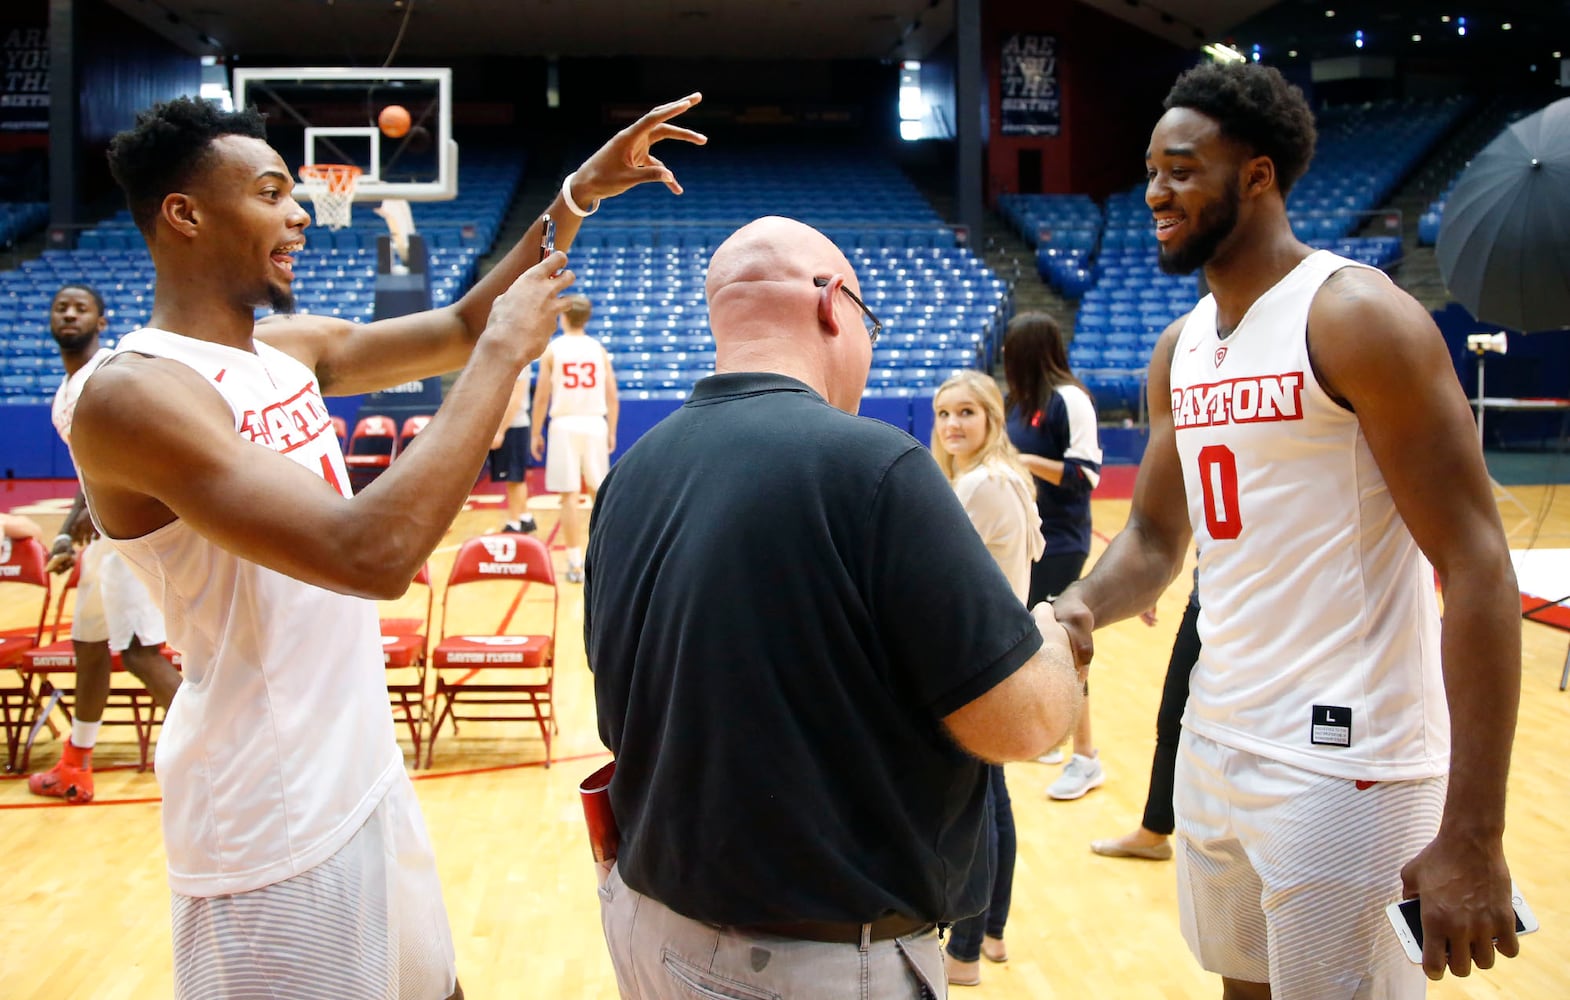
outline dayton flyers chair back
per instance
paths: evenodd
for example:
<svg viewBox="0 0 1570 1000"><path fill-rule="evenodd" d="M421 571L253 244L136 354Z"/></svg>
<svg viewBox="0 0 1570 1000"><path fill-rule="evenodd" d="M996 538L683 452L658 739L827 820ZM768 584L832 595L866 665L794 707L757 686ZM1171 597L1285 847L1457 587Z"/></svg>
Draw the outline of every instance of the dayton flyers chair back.
<svg viewBox="0 0 1570 1000"><path fill-rule="evenodd" d="M37 646L42 642L52 594L52 579L45 569L48 556L42 544L33 538L14 539L0 535L0 586L20 585L39 588L43 591L39 615L30 635L22 635L0 638L0 666L7 666L19 659L23 650Z"/></svg>
<svg viewBox="0 0 1570 1000"><path fill-rule="evenodd" d="M460 721L521 721L538 723L545 746L545 764L551 766L551 739L557 728L553 709L554 633L559 601L549 550L538 538L526 535L498 534L469 539L459 548L443 595L441 636L431 656L436 673L437 712L427 740L427 768L442 724L451 718L455 731ZM543 633L449 634L451 596L459 587L485 581L515 581L523 592L534 587L549 588L549 626ZM463 707L483 709L470 715Z"/></svg>

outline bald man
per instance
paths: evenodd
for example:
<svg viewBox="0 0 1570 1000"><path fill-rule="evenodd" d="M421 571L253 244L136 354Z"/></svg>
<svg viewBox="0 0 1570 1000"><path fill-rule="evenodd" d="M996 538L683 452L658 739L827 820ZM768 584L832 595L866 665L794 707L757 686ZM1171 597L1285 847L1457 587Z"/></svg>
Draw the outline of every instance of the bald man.
<svg viewBox="0 0 1570 1000"><path fill-rule="evenodd" d="M609 795L622 832L620 856L601 893L604 928L623 997L688 997L697 991L878 1000L947 995L935 925L982 911L990 884L983 761L1027 760L1056 744L1076 718L1080 695L1064 634L1044 604L1033 618L1017 599L925 448L886 424L856 416L878 330L848 260L823 234L792 220L770 217L749 224L717 248L706 279L718 374L699 382L687 403L628 450L602 485L587 552L584 636L595 681L601 737L618 759Z"/></svg>

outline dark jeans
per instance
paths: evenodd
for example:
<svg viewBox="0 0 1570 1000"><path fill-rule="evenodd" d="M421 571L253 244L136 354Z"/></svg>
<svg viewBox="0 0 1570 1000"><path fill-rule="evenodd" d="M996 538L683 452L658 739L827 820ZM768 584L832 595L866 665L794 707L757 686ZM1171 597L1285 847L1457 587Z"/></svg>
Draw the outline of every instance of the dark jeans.
<svg viewBox="0 0 1570 1000"><path fill-rule="evenodd" d="M1062 553L1045 555L1032 565L1026 607L1032 608L1051 597L1055 597L1080 577L1089 553Z"/></svg>
<svg viewBox="0 0 1570 1000"><path fill-rule="evenodd" d="M1031 575L1026 607L1033 608L1039 603L1057 595L1080 578L1089 553L1065 553L1054 555L1046 555L1031 565ZM1088 679L1083 686L1084 694L1089 695Z"/></svg>
<svg viewBox="0 0 1570 1000"><path fill-rule="evenodd" d="M956 960L975 961L979 959L983 934L1002 939L1010 906L1017 845L1011 802L1004 778L1004 767L990 764L988 794L989 816L989 854L993 861L994 878L991 898L988 907L983 913L957 921L950 930L947 950Z"/></svg>
<svg viewBox="0 0 1570 1000"><path fill-rule="evenodd" d="M1152 832L1167 835L1173 834L1175 826L1173 798L1175 764L1181 731L1181 721L1189 691L1190 676L1201 650L1201 643L1197 631L1197 620L1200 608L1197 588L1191 595L1174 642L1166 674L1156 725L1156 744L1142 826Z"/></svg>

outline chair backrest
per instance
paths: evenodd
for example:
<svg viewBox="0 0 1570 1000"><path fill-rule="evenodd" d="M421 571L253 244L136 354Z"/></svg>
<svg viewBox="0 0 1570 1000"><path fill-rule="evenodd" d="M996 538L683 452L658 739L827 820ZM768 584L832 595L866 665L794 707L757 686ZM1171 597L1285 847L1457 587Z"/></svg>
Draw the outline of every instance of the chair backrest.
<svg viewBox="0 0 1570 1000"><path fill-rule="evenodd" d="M46 570L47 554L41 543L32 538L13 539L0 534L0 585L13 584L27 585L42 588L43 594L39 617L33 638L34 645L41 644L49 608L53 582Z"/></svg>
<svg viewBox="0 0 1570 1000"><path fill-rule="evenodd" d="M422 432L432 419L431 415L420 414L408 417L403 423L398 446L399 453L406 449L417 435Z"/></svg>
<svg viewBox="0 0 1570 1000"><path fill-rule="evenodd" d="M398 429L394 419L384 415L376 415L362 418L358 421L350 438L346 452L350 454L395 454L398 446Z"/></svg>
<svg viewBox="0 0 1570 1000"><path fill-rule="evenodd" d="M472 538L462 544L455 558L443 595L443 612L442 635L446 635L449 621L448 600L454 588L464 584L485 581L510 581L542 584L550 588L553 605L551 622L555 621L555 604L557 597L553 567L548 549L542 541L534 536L506 533Z"/></svg>

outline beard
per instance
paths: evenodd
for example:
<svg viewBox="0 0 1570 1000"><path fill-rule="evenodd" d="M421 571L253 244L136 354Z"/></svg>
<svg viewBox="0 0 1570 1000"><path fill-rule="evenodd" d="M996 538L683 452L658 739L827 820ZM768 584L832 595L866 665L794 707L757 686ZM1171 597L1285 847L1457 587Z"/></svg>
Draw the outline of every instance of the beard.
<svg viewBox="0 0 1570 1000"><path fill-rule="evenodd" d="M276 286L269 286L267 304L275 314L292 314L295 310L295 300L292 292L288 289Z"/></svg>
<svg viewBox="0 0 1570 1000"><path fill-rule="evenodd" d="M96 330L81 331L76 333L66 334L51 330L51 334L62 352L66 354L82 354L98 335Z"/></svg>
<svg viewBox="0 0 1570 1000"><path fill-rule="evenodd" d="M1189 275L1208 263L1224 240L1231 234L1237 225L1240 205L1240 187L1234 178L1220 200L1205 207L1193 221L1194 232L1182 246L1170 248L1163 243L1158 254L1158 264L1163 273L1170 275Z"/></svg>

